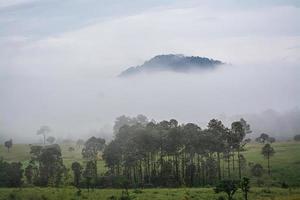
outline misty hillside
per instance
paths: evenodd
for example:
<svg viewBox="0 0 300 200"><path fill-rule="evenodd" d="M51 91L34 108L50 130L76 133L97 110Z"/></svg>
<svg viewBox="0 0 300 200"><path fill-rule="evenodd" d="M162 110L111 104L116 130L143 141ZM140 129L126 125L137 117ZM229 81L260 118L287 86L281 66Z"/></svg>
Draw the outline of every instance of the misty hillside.
<svg viewBox="0 0 300 200"><path fill-rule="evenodd" d="M123 77L125 76L129 76L141 73L142 72L147 72L145 73L152 72L166 71L179 72L187 72L192 70L211 69L212 69L219 65L224 64L224 63L218 60L214 60L209 58L196 56L186 56L179 54L169 54L167 55L158 55L145 62L144 64L135 67L131 67L122 72L119 76Z"/></svg>

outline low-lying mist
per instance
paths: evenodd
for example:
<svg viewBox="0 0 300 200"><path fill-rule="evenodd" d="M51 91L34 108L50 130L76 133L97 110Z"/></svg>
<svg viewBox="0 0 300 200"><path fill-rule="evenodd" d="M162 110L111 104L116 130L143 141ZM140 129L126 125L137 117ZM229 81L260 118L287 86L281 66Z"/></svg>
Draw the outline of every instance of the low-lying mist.
<svg viewBox="0 0 300 200"><path fill-rule="evenodd" d="M91 135L96 135L108 138L112 136L112 128L115 118L121 115L135 116L141 114L157 121L174 118L181 123L192 122L204 127L211 118L223 119L227 126L231 120L242 117L248 120L253 130L257 134L262 131L280 138L285 138L289 135L293 135L300 132L299 119L300 86L295 84L300 76L300 71L297 66L277 63L262 65L224 65L214 70L197 73L178 73L164 72L152 74L145 74L124 78L113 77L109 78L101 78L101 71L88 75L83 73L79 74L57 73L40 76L36 75L21 76L17 79L11 78L6 80L7 88L3 89L4 93L1 98L0 123L1 139L13 138L17 142L37 142L40 138L35 134L41 125L47 125L52 128L50 135L60 138L85 138ZM275 115L259 114L268 109L274 110ZM293 115L287 115L288 112L293 112Z"/></svg>

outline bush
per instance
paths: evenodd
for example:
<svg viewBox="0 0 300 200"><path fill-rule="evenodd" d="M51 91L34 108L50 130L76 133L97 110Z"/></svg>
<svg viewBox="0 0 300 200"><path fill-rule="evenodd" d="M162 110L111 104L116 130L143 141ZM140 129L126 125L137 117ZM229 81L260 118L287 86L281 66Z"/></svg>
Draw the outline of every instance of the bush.
<svg viewBox="0 0 300 200"><path fill-rule="evenodd" d="M284 180L281 184L281 188L282 188L286 189L289 188L289 186Z"/></svg>

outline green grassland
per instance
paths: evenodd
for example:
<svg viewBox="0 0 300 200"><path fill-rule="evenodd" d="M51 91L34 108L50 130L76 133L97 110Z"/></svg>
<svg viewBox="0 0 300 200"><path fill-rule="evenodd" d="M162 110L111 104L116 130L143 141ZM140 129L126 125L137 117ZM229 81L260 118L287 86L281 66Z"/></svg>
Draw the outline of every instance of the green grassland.
<svg viewBox="0 0 300 200"><path fill-rule="evenodd" d="M273 144L276 154L271 158L272 176L272 183L279 183L284 181L290 185L298 187L286 189L282 189L278 187L271 187L270 190L265 187L261 188L252 187L249 199L274 200L300 200L300 142L278 142ZM62 188L37 188L39 187L17 189L5 188L0 188L0 199L31 200L47 199L51 200L58 199L68 199L72 200L79 199L98 199L96 200L108 199L112 196L120 197L122 192L120 189L98 189L89 192L84 189L79 197L76 193L76 189L69 186ZM130 195L139 200L148 199L156 200L161 199L216 199L221 195L225 196L225 194L215 194L212 188L181 188L173 189L162 188L158 189L130 190ZM0 157L3 157L7 162L20 161L25 165L27 164L30 158L30 145L26 144L14 144L13 148L8 153L2 144L0 147ZM77 161L84 163L81 154L81 148L75 147L74 144L63 144L61 146L64 163L69 169L72 162ZM262 144L252 143L247 145L246 150L241 153L246 157L247 162L258 163L262 164L266 168L267 163L261 154ZM106 171L105 165L103 161L98 161L98 172L103 173ZM242 195L239 190L236 195L236 199L242 199ZM68 150L71 146L76 148L74 152ZM249 169L247 169L244 175L250 176ZM267 175L265 175L264 180L268 179Z"/></svg>
<svg viewBox="0 0 300 200"><path fill-rule="evenodd" d="M77 190L73 188L34 188L12 189L8 189L0 189L0 200L7 200L11 199L20 200L73 200L78 199L101 200L113 199L112 196L117 197L121 197L122 190L118 189L97 189L93 191L82 190L80 197L77 194ZM225 194L215 194L212 188L189 188L169 189L163 188L165 189L155 189L133 190L129 190L130 196L137 200L193 200L211 200L216 199L220 196L225 196ZM261 188L252 188L252 189L249 195L249 199L254 200L300 200L300 189L290 189L270 188L269 190ZM239 190L235 196L235 200L243 200L242 194Z"/></svg>
<svg viewBox="0 0 300 200"><path fill-rule="evenodd" d="M273 144L272 144L276 152L274 156L271 158L272 180L275 182L285 182L291 185L296 186L300 186L300 142L278 142ZM30 145L26 144L14 144L13 148L8 153L6 148L2 145L0 145L0 157L3 157L7 161L21 161L25 166L30 158ZM61 145L62 150L62 155L64 160L64 164L69 168L70 168L72 162L77 161L83 163L84 161L81 155L81 148L76 147L74 144L65 144ZM246 150L242 153L246 158L247 162L258 163L262 164L266 170L267 162L261 154L262 145L257 143L251 143L246 146ZM105 164L101 159L98 163L98 171L101 175L106 171ZM75 147L75 151L70 152L68 149L70 146ZM245 175L249 176L249 169L247 169Z"/></svg>

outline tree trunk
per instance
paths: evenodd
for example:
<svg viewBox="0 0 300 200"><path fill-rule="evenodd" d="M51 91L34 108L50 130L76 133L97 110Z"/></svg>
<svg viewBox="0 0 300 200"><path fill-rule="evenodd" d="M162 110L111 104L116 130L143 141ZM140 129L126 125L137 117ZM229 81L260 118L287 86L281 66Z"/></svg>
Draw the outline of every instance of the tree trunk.
<svg viewBox="0 0 300 200"><path fill-rule="evenodd" d="M239 179L241 179L241 169L240 156L240 150L238 147L238 165L239 175Z"/></svg>
<svg viewBox="0 0 300 200"><path fill-rule="evenodd" d="M269 154L267 158L268 162L268 174L270 177L270 158Z"/></svg>
<svg viewBox="0 0 300 200"><path fill-rule="evenodd" d="M221 179L221 167L220 158L220 154L221 153L217 152L218 166L218 176L219 182Z"/></svg>
<svg viewBox="0 0 300 200"><path fill-rule="evenodd" d="M179 171L178 160L178 156L176 153L175 158L175 169L176 179L179 184Z"/></svg>
<svg viewBox="0 0 300 200"><path fill-rule="evenodd" d="M235 154L233 150L232 159L232 163L233 171L235 171Z"/></svg>
<svg viewBox="0 0 300 200"><path fill-rule="evenodd" d="M228 177L230 178L231 177L230 170L230 156L228 155L227 161L227 165Z"/></svg>

